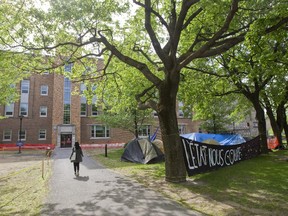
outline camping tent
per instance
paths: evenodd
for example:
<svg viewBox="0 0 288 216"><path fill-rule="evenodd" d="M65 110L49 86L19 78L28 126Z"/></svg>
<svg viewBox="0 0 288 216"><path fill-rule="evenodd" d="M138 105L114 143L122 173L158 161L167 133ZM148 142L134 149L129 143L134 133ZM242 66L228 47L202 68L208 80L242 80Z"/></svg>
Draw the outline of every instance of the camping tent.
<svg viewBox="0 0 288 216"><path fill-rule="evenodd" d="M157 146L146 139L134 139L127 144L123 153L121 157L121 161L128 161L136 163L141 163L143 164L161 162L159 161L164 161L164 155L161 151Z"/></svg>
<svg viewBox="0 0 288 216"><path fill-rule="evenodd" d="M214 140L220 144L221 145L234 145L244 143L246 142L244 138L239 134L214 134L196 133L191 133L187 134L182 134L181 136L183 137L191 140L200 142L205 143L205 140Z"/></svg>

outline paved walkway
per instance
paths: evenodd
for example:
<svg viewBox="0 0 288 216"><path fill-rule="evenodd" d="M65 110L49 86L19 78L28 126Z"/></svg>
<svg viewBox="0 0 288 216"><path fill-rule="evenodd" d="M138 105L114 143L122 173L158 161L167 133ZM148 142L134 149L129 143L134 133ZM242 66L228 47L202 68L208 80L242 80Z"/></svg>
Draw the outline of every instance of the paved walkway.
<svg viewBox="0 0 288 216"><path fill-rule="evenodd" d="M134 181L129 179L101 166L94 160L85 155L83 161L80 165L80 177L74 177L73 164L68 160L72 149L64 149L56 148L54 152L53 173L50 183L50 192L48 196L41 215L66 216L82 215L97 216L166 216L202 215L201 214L184 208L177 203L167 199L155 192L147 189Z"/></svg>

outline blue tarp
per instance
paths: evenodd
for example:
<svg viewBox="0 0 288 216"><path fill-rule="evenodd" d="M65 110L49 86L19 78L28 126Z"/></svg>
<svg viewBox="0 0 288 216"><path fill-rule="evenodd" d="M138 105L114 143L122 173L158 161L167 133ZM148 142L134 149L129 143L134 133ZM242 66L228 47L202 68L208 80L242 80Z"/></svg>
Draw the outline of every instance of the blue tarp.
<svg viewBox="0 0 288 216"><path fill-rule="evenodd" d="M191 133L187 134L181 134L182 137L195 141L200 142L210 139L216 140L221 145L232 145L241 144L246 142L244 138L241 135L237 134L214 134L196 133Z"/></svg>

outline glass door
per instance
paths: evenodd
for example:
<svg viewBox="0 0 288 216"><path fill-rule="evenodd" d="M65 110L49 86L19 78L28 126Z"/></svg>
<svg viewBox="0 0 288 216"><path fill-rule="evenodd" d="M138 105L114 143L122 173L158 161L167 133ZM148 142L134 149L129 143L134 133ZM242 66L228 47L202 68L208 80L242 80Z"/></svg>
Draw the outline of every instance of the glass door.
<svg viewBox="0 0 288 216"><path fill-rule="evenodd" d="M61 146L59 147L64 148L71 148L72 146L72 134L61 134Z"/></svg>

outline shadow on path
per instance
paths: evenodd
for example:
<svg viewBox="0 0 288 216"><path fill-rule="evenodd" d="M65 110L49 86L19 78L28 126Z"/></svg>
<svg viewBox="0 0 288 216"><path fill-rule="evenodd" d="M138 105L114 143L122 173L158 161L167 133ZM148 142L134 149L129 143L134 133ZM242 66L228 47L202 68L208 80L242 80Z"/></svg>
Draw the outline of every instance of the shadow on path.
<svg viewBox="0 0 288 216"><path fill-rule="evenodd" d="M53 169L53 173L50 184L50 192L42 211L42 215L58 215L65 216L80 215L119 216L127 216L131 215L144 216L150 215L157 216L201 215L201 214L184 208L177 203L167 199L135 182L104 168L91 158L85 157L80 166L80 176L75 177L73 173L73 167L68 159L71 151L57 149L54 160Z"/></svg>

